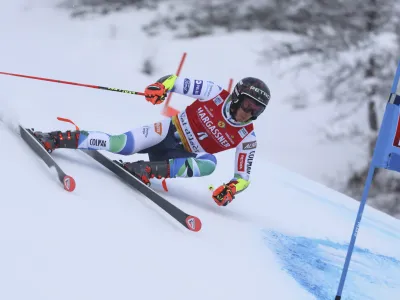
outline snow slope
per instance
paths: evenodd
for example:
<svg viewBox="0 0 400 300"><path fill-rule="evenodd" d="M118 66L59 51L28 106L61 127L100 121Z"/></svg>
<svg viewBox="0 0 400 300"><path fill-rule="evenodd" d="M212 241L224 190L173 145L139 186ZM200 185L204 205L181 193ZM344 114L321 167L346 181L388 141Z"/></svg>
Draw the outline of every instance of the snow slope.
<svg viewBox="0 0 400 300"><path fill-rule="evenodd" d="M153 185L177 206L202 218L203 228L199 233L189 232L163 213L145 198L125 185L111 173L82 153L75 151L60 150L53 154L63 168L77 180L77 189L72 193L67 193L43 164L20 139L3 126L0 129L1 137L10 147L1 148L2 168L0 212L0 242L1 246L0 299L153 299L157 298L170 299L219 299L332 299L336 289L356 211L356 202L326 188L260 159L259 163L270 170L263 177L255 176L252 189L230 206L222 209L213 204L207 190L208 179L169 181L170 193L164 193L158 184ZM351 299L395 299L400 291L400 285L396 278L400 275L400 222L367 207L344 293ZM258 169L255 174L263 175Z"/></svg>
<svg viewBox="0 0 400 300"><path fill-rule="evenodd" d="M56 120L57 116L72 118L82 129L93 129L116 133L123 132L130 128L159 120L161 107L152 107L140 97L51 83L8 77L0 77L0 131L2 167L0 186L0 299L157 299L327 299L334 298L358 205L355 201L288 170L295 170L310 162L304 161L305 143L296 142L296 148L288 138L278 139L278 131L299 137L300 115L290 115L291 122L279 121L288 108L271 102L271 109L256 127L260 142L254 164L251 187L227 207L221 208L214 205L207 188L210 183L218 185L231 178L233 167L233 151L218 155L218 169L207 178L168 180L169 192L165 194L157 181L153 186L172 202L184 210L201 218L204 227L200 233L188 232L147 200L83 153L63 149L54 153L55 160L78 182L74 193L65 192L56 179L13 130L17 122L39 130L70 129L70 125ZM111 16L101 20L73 23L58 12L38 6L31 11L20 12L21 5L12 2L2 20L12 31L1 30L2 71L14 72L121 88L140 90L159 76L174 71L183 51L189 52L190 62L184 68L184 74L192 74L219 82L226 82L231 76L240 77L250 72L256 76L265 75L279 99L285 92L285 87L261 67L225 63L224 54L239 36L243 40L230 55L231 60L245 54L257 47L258 34L239 34L195 41L167 41L168 47L158 39L142 40L139 25L144 16L137 14ZM343 294L343 299L396 299L400 289L400 222L367 206L359 232L355 251ZM148 78L139 72L143 59L151 54L158 63L157 75ZM107 29L114 23L118 26L117 37L110 41ZM174 96L174 104L182 108L188 99ZM321 158L319 162L333 166L335 162ZM135 160L146 156L137 155L124 159ZM210 74L210 65L219 70ZM113 159L117 155L104 153Z"/></svg>

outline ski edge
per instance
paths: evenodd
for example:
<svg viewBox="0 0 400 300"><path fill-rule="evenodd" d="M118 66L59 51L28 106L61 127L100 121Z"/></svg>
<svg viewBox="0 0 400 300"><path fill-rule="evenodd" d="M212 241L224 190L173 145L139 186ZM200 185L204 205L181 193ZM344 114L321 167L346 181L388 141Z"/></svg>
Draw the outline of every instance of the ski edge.
<svg viewBox="0 0 400 300"><path fill-rule="evenodd" d="M91 157L116 175L123 181L145 196L162 209L173 218L186 228L191 231L197 232L201 230L202 226L202 222L198 217L188 214L180 209L146 185L136 178L126 170L112 160L96 150L91 150L79 149L84 153ZM123 176L112 168L113 166L119 169L125 176Z"/></svg>
<svg viewBox="0 0 400 300"><path fill-rule="evenodd" d="M39 142L33 135L33 132L29 129L24 128L22 125L19 125L19 130L21 137L26 144L36 153L49 168L53 168L56 170L58 179L63 186L66 191L70 192L74 191L76 187L76 183L73 177L65 173L62 168L58 165L54 159Z"/></svg>

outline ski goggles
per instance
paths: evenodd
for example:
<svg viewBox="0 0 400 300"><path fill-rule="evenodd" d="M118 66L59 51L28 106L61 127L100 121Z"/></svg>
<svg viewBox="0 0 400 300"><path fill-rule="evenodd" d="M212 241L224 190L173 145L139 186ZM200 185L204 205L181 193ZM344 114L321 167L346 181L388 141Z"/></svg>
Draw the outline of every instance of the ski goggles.
<svg viewBox="0 0 400 300"><path fill-rule="evenodd" d="M266 106L255 99L251 96L245 93L241 93L238 97L240 105L240 108L247 113L251 113L253 117L257 117L260 116L263 111L264 111Z"/></svg>

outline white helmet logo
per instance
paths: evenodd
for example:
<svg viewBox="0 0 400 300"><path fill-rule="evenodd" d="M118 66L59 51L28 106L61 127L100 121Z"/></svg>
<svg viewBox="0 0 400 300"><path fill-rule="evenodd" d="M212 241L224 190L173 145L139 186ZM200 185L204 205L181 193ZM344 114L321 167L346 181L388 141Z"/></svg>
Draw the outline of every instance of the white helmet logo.
<svg viewBox="0 0 400 300"><path fill-rule="evenodd" d="M257 92L258 93L263 94L266 98L267 96L268 101L270 99L270 95L264 91L260 89L253 86L252 87L251 85L250 90L253 90Z"/></svg>

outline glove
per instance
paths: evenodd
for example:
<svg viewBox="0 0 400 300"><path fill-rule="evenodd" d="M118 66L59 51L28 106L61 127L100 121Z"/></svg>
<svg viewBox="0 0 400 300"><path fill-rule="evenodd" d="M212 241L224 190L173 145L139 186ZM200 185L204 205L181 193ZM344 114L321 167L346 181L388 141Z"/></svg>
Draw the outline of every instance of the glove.
<svg viewBox="0 0 400 300"><path fill-rule="evenodd" d="M161 83L160 82L156 82L156 83L150 85L146 87L145 92L145 99L150 102L154 105L156 104L160 104L165 100L166 94L166 90L165 86Z"/></svg>
<svg viewBox="0 0 400 300"><path fill-rule="evenodd" d="M212 197L218 206L225 206L229 204L235 198L234 196L236 193L236 189L235 182L232 181L227 184L224 184L214 190Z"/></svg>

